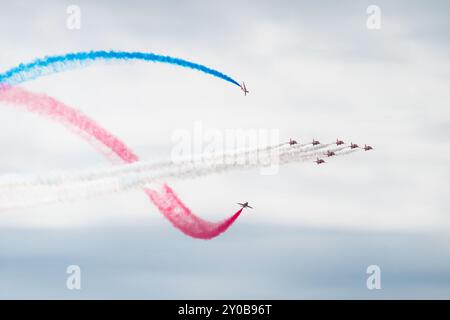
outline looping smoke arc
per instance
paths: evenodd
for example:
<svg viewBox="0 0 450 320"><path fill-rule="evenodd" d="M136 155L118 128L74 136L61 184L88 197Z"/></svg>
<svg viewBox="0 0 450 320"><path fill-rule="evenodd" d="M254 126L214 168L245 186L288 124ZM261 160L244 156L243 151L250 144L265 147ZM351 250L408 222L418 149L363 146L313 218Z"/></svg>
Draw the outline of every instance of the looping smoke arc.
<svg viewBox="0 0 450 320"><path fill-rule="evenodd" d="M32 112L64 125L82 137L97 149L102 148L102 153L107 156L109 160L113 161L119 159L126 164L137 162L139 158L126 144L78 110L72 108L55 99L44 94L38 94L30 92L18 87L3 86L0 90L0 102L8 103L25 111ZM166 183L156 189L155 186L144 188L144 192L160 211L171 223L176 228L188 236L199 239L211 239L218 236L229 228L239 216L243 210L238 211L230 217L220 222L209 222L197 216L182 202L171 188ZM104 149L111 151L115 157L111 157Z"/></svg>
<svg viewBox="0 0 450 320"><path fill-rule="evenodd" d="M26 64L21 64L1 74L0 75L0 83L12 85L17 85L30 80L47 75L81 67L87 66L95 62L114 60L120 60L125 61L138 60L146 62L164 63L196 70L213 76L239 86L241 85L231 77L216 70L200 64L174 57L161 55L152 53L138 52L114 51L91 51L85 52L70 53L63 55L50 56L38 59Z"/></svg>

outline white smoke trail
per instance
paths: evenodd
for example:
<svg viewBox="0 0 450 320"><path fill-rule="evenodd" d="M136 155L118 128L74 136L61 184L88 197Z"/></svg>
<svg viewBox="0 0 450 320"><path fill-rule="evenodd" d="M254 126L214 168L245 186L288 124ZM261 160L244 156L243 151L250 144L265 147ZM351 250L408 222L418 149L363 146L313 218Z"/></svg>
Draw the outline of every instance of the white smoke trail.
<svg viewBox="0 0 450 320"><path fill-rule="evenodd" d="M6 188L10 188L22 186L44 186L42 185L54 186L66 183L85 182L91 180L96 180L131 173L152 171L157 172L174 166L184 167L192 165L198 166L204 164L218 164L222 163L227 164L227 168L240 167L245 167L246 162L250 162L257 166L264 165L256 161L266 160L270 156L276 161L276 157L291 153L296 154L302 154L321 155L326 152L320 151L332 144L326 144L310 147L307 145L300 145L288 146L284 143L260 148L247 149L217 154L195 155L180 159L175 162L168 161L155 163L149 162L142 162L108 168L95 168L88 170L82 170L75 172L56 172L48 174L44 176L38 175L6 175L0 176L0 192ZM340 147L334 150L340 150L344 148ZM271 161L268 165L273 164Z"/></svg>
<svg viewBox="0 0 450 320"><path fill-rule="evenodd" d="M195 157L175 163L171 162L151 163L142 162L113 167L104 169L86 170L75 172L55 173L42 176L0 176L0 209L28 206L32 206L45 203L59 202L87 198L104 194L115 193L143 187L149 184L180 179L190 179L231 170L256 168L275 164L280 165L297 162L309 161L330 151L336 152L336 156L347 154L345 146L331 147L331 144L314 146L309 147L304 145L287 146L284 144L275 146L229 153L204 157ZM348 150L352 152L357 150Z"/></svg>

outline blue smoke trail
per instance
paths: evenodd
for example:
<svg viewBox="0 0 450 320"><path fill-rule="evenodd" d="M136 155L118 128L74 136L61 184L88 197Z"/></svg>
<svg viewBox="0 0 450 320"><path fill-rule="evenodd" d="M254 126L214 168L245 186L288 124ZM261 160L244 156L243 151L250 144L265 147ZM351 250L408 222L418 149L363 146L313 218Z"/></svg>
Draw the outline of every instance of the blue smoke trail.
<svg viewBox="0 0 450 320"><path fill-rule="evenodd" d="M3 73L0 73L0 84L15 85L43 76L79 67L85 66L98 60L139 60L153 62L166 63L183 67L194 69L219 78L239 86L241 85L230 77L218 71L202 65L178 58L150 53L138 52L110 51L91 51L87 52L69 53L69 54L45 57L26 64L21 64Z"/></svg>

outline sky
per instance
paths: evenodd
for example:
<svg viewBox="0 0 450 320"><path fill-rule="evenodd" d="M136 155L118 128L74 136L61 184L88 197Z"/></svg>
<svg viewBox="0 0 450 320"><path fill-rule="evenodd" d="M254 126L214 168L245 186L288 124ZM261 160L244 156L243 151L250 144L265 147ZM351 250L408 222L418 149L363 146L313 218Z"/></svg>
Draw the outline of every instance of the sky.
<svg viewBox="0 0 450 320"><path fill-rule="evenodd" d="M114 298L193 298L285 298L290 299L313 298L450 298L450 252L449 248L450 204L448 199L450 116L449 3L444 1L320 1L231 1L216 3L205 1L18 1L2 4L0 16L0 71L42 56L88 50L119 50L152 52L180 57L210 66L246 83L250 93L246 98L238 89L223 81L189 70L142 62L102 64L36 79L21 86L33 92L43 92L86 113L123 140L145 161L170 159L174 132L181 130L193 131L196 123L221 132L244 129L278 130L281 140L310 141L315 138L325 142L337 139L372 145L374 150L337 158L319 167L313 163L283 165L276 175L261 175L259 170L240 171L171 183L181 198L198 216L215 222L236 212L236 202L249 201L256 209L244 213L224 235L210 241L191 239L172 227L139 190L73 202L0 211L0 298ZM100 153L63 127L0 103L0 173L40 173L110 165ZM68 290L66 268L70 265L80 265L82 290ZM67 29L67 6L76 4L81 10L81 29ZM367 290L368 265L380 266L382 289ZM381 29L367 28L367 6L376 4L381 10Z"/></svg>

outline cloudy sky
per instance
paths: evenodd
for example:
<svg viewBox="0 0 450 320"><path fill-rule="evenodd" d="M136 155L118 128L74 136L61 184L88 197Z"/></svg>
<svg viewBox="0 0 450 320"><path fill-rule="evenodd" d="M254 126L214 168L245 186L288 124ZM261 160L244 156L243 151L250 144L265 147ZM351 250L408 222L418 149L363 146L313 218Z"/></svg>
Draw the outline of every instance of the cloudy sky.
<svg viewBox="0 0 450 320"><path fill-rule="evenodd" d="M337 137L358 143L374 145L375 151L335 159L320 167L311 162L283 167L277 175L266 176L255 169L171 184L192 211L205 219L218 220L233 214L236 201L249 201L256 209L244 214L227 233L211 241L192 240L173 228L139 190L74 202L0 212L0 298L412 298L450 298L450 203L448 199L450 126L449 2L443 1L321 1L229 1L221 3L202 1L16 1L0 5L0 71L46 55L78 51L108 49L162 53L202 63L247 83L251 94L245 98L238 89L215 78L170 66L136 62L100 65L41 78L22 85L33 92L44 92L88 114L125 141L143 160L169 159L173 145L172 136L176 130L192 131L197 120L206 128L278 130L282 139L334 141ZM65 128L2 104L0 108L0 173L43 173L55 170L71 170L109 164L100 154ZM82 290L76 291L66 289L66 267L79 264L82 271ZM366 289L366 267L377 264L381 269L382 290ZM67 29L67 6L74 4L81 8L81 30ZM376 4L381 10L381 29L367 28L367 6Z"/></svg>

